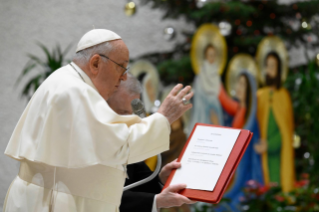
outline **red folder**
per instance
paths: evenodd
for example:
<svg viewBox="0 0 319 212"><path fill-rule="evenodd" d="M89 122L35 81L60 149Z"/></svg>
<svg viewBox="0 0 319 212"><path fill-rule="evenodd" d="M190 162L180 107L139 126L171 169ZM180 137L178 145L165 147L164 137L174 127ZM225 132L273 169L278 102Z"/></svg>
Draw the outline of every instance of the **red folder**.
<svg viewBox="0 0 319 212"><path fill-rule="evenodd" d="M213 191L208 191L189 189L185 189L179 192L181 194L193 200L215 204L219 203L223 195L226 190L229 183L238 165L248 146L253 135L253 133L248 130L243 129L239 129L240 133L233 147L219 178L215 187ZM206 124L197 123L194 127L177 161L180 162L195 130L197 126L207 126L224 128L228 128L230 127L225 127ZM172 180L176 170L173 170L170 175L163 189L163 190L170 185L171 180Z"/></svg>

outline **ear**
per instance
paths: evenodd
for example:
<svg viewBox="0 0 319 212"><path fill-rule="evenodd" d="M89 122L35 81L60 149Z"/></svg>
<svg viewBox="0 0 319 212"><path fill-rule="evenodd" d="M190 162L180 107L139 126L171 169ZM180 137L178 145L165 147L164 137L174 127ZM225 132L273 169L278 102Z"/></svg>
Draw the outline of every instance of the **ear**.
<svg viewBox="0 0 319 212"><path fill-rule="evenodd" d="M96 54L92 56L89 62L89 66L91 74L93 74L95 77L99 72L100 67L102 64L101 65L102 60L101 62L101 57L97 54Z"/></svg>

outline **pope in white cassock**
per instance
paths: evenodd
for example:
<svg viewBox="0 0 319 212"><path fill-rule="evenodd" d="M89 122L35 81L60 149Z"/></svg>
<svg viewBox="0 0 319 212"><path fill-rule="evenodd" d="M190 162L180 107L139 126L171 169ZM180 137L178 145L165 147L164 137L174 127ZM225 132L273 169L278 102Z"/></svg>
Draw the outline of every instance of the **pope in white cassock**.
<svg viewBox="0 0 319 212"><path fill-rule="evenodd" d="M56 71L44 81L31 99L21 117L14 131L6 149L5 154L21 162L19 173L10 186L4 204L3 212L46 212L50 211L63 212L117 212L119 207L126 173L126 164L138 162L167 150L169 145L170 124L177 119L187 110L191 108L192 104L182 104L193 96L189 86L182 89L182 85L175 86L156 113L146 118L142 119L134 115L119 116L108 105L106 101L117 88L120 82L126 80L127 66L129 58L129 53L125 44L117 34L111 31L102 29L96 29L90 31L83 36L78 44L76 54L72 62Z"/></svg>

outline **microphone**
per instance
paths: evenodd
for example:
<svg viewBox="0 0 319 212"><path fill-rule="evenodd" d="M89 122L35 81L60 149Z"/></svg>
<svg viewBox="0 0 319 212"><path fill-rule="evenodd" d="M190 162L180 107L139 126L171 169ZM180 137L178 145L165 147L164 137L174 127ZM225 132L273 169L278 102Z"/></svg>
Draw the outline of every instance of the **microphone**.
<svg viewBox="0 0 319 212"><path fill-rule="evenodd" d="M144 103L139 99L133 99L131 103L132 109L133 109L133 113L137 115L142 118L145 118L146 116L145 108L144 107Z"/></svg>

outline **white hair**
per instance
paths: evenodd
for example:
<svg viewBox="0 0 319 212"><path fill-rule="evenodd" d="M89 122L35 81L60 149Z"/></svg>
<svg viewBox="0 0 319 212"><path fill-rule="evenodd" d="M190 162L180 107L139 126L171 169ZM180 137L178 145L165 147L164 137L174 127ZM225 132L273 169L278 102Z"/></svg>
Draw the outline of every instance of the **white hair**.
<svg viewBox="0 0 319 212"><path fill-rule="evenodd" d="M72 60L77 62L79 65L83 65L87 64L93 55L98 54L106 54L106 56L113 50L113 46L112 46L111 42L105 42L100 44L99 44L89 48L82 50L78 52L74 55ZM105 59L104 56L103 59Z"/></svg>
<svg viewBox="0 0 319 212"><path fill-rule="evenodd" d="M119 86L123 86L126 91L131 95L141 94L143 90L141 83L139 82L137 78L130 73L127 73L127 80L125 81L121 81L121 85Z"/></svg>

